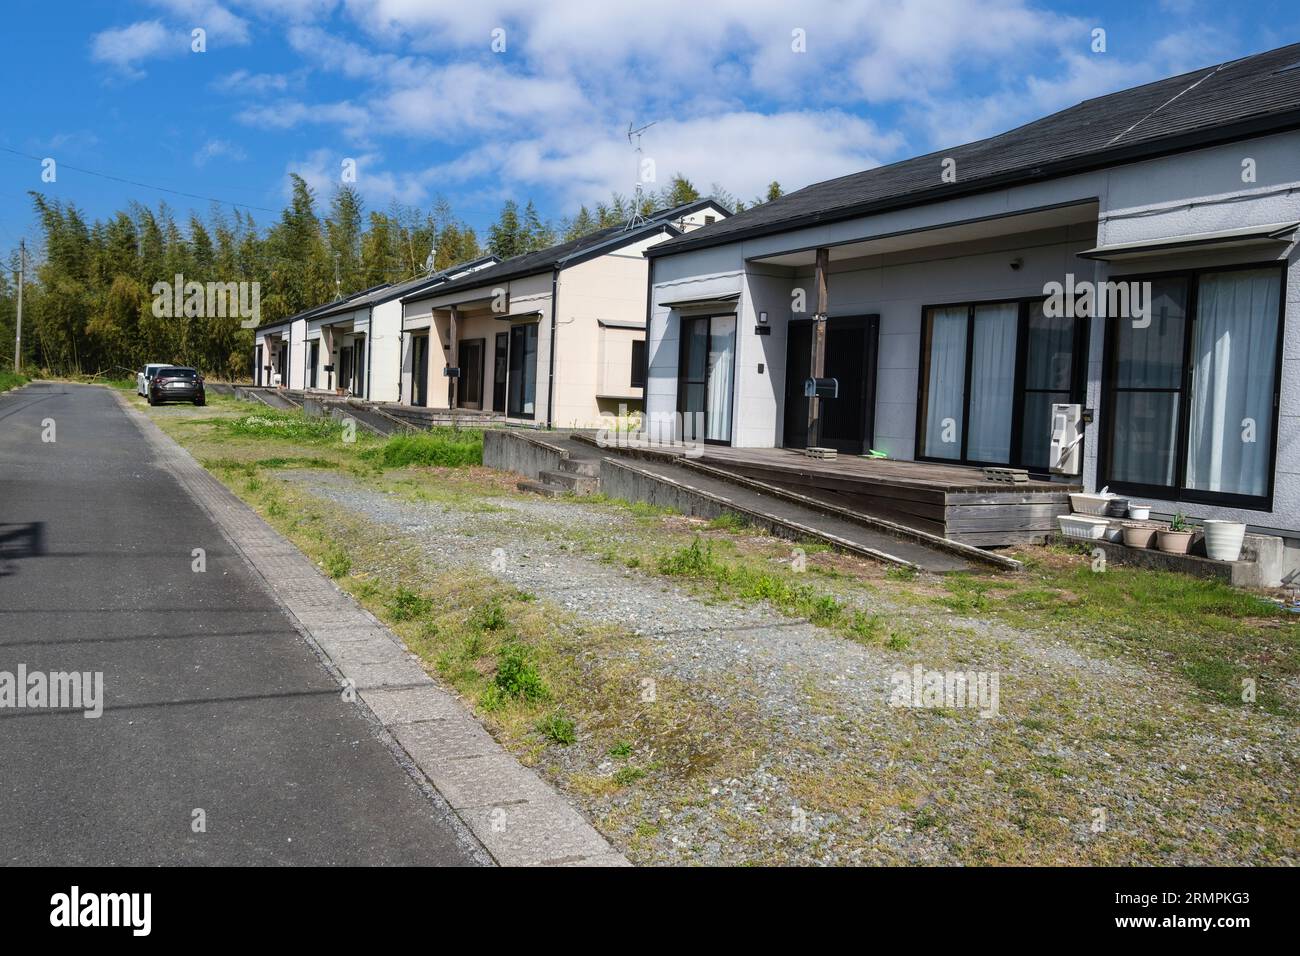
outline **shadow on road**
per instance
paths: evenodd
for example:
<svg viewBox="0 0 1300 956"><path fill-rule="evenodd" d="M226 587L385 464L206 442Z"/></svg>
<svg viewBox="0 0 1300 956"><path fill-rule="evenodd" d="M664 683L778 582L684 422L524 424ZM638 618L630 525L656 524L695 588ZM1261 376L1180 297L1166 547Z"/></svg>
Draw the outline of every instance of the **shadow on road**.
<svg viewBox="0 0 1300 956"><path fill-rule="evenodd" d="M0 578L14 573L17 560L42 556L45 552L44 533L44 522L30 522L26 523L0 523Z"/></svg>

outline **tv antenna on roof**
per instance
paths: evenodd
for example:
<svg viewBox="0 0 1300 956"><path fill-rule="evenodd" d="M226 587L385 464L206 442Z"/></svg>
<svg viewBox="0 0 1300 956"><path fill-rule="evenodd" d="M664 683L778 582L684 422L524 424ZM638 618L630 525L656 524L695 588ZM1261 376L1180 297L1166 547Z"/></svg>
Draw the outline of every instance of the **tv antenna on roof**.
<svg viewBox="0 0 1300 956"><path fill-rule="evenodd" d="M646 221L642 214L643 194L643 166L641 138L644 132L655 125L657 121L653 121L635 129L630 122L627 133L629 144L633 146L636 154L636 177L631 214L625 229L630 230Z"/></svg>
<svg viewBox="0 0 1300 956"><path fill-rule="evenodd" d="M430 249L431 250L426 259L424 265L424 273L427 275L431 275L435 270L436 246Z"/></svg>

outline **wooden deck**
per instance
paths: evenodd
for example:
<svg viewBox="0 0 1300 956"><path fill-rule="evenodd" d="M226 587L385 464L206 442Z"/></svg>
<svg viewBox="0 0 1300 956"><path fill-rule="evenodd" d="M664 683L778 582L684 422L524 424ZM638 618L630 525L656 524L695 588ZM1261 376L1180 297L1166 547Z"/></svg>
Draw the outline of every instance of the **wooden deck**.
<svg viewBox="0 0 1300 956"><path fill-rule="evenodd" d="M708 445L701 460L704 464L858 511L974 546L991 547L1041 541L1056 530L1056 516L1069 512L1068 492L1081 490L1077 485L1045 481L1011 484L986 480L979 468L963 466L845 456L830 461L809 459L801 451L782 449L747 449Z"/></svg>

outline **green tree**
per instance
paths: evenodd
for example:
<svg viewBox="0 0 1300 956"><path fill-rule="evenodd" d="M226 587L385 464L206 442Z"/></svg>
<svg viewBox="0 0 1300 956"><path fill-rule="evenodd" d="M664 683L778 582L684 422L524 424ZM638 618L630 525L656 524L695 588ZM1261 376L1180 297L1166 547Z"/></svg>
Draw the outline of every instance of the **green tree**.
<svg viewBox="0 0 1300 956"><path fill-rule="evenodd" d="M488 250L503 259L508 259L528 251L528 237L520 221L517 203L513 200L507 200L504 204L497 220L489 230Z"/></svg>

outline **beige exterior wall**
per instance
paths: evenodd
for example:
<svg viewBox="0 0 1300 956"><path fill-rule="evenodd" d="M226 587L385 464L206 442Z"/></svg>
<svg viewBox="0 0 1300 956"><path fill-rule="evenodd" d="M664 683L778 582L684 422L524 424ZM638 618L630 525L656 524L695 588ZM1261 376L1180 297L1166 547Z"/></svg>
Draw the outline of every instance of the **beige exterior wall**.
<svg viewBox="0 0 1300 956"><path fill-rule="evenodd" d="M610 425L623 408L632 411L643 408L644 388L631 386L633 341L644 341L649 265L643 251L669 237L658 231L634 243L559 270L553 297L553 273L549 271L418 300L404 305L401 368L401 401L412 401L414 335L429 334L428 407L449 408L445 367L458 361L449 351L450 306L458 307L457 340L483 339L483 410L491 410L496 334L521 321L538 323L536 408L532 422L546 424L551 380L552 308L558 302L555 328L554 402L550 406L552 423L558 428L593 428ZM722 217L726 212L708 206L673 224L689 230L704 224L705 217ZM536 318L505 320L493 311L494 301L510 315L537 313Z"/></svg>

